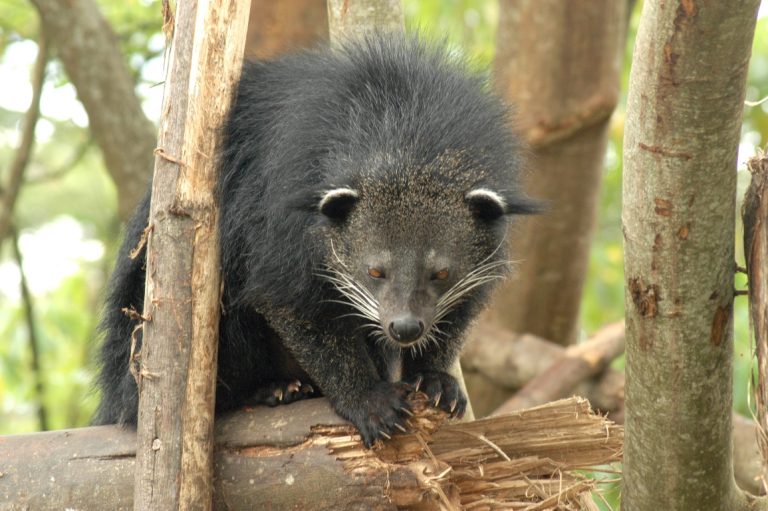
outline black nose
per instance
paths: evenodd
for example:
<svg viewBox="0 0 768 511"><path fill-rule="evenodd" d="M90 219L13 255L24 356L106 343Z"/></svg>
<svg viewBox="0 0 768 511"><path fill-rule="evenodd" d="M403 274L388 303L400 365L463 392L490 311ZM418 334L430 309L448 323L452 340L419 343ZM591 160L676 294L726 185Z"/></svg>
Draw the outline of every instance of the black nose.
<svg viewBox="0 0 768 511"><path fill-rule="evenodd" d="M409 343L419 338L422 334L424 330L424 326L423 322L412 316L402 316L395 319L389 324L389 333L393 338L402 343Z"/></svg>

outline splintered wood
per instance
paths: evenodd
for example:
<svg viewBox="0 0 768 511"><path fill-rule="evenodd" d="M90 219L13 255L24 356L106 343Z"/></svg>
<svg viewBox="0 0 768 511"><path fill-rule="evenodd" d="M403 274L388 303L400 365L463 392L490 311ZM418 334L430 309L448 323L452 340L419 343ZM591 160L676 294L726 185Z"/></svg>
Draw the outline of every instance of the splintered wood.
<svg viewBox="0 0 768 511"><path fill-rule="evenodd" d="M591 412L588 401L581 398L565 399L530 409L467 423L442 424L445 414L425 406L424 396L416 396L414 403L415 415L410 424L417 432L398 436L371 451L364 451L357 440L349 436L330 440L328 446L337 458L343 460L350 472L358 475L366 470L379 471L381 462L391 465L390 470L400 470L404 465L417 475L421 491L414 495L414 489L391 485L388 496L397 506L411 509L524 510L572 510L597 509L590 494L596 489L596 481L584 475L581 471L600 471L600 467L621 460L623 432L621 427Z"/></svg>
<svg viewBox="0 0 768 511"><path fill-rule="evenodd" d="M412 433L398 435L372 449L364 449L356 429L336 415L327 399L310 399L285 406L248 408L217 419L214 476L214 510L247 511L252 509L334 511L369 509L378 511L415 510L595 510L592 493L597 483L584 474L613 471L604 466L621 458L622 428L592 413L586 400L575 398L468 423L446 423L445 414L426 405L424 394L413 397ZM65 509L107 509L120 511L133 509L133 480L136 434L114 425L0 437L0 509L54 511Z"/></svg>

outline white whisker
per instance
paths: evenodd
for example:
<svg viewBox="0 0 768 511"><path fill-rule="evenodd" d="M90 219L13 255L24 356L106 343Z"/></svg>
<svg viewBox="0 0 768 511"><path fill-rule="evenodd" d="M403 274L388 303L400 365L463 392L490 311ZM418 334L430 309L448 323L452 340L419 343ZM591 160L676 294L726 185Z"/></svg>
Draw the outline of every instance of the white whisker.
<svg viewBox="0 0 768 511"><path fill-rule="evenodd" d="M381 328L378 302L365 287L358 283L348 272L346 267L337 254L331 242L331 250L338 264L337 266L326 265L325 267L317 269L314 274L333 285L339 293L341 299L330 299L325 301L331 303L336 303L352 307L355 311L339 317L357 317L367 321L358 327L371 330L367 335L371 336L377 345L388 342L388 338Z"/></svg>
<svg viewBox="0 0 768 511"><path fill-rule="evenodd" d="M457 306L468 298L469 293L478 288L497 280L505 278L506 274L510 270L511 262L507 260L490 260L499 250L505 241L503 240L490 255L484 259L473 269L458 281L447 291L439 298L435 308L435 325L439 324L447 314Z"/></svg>

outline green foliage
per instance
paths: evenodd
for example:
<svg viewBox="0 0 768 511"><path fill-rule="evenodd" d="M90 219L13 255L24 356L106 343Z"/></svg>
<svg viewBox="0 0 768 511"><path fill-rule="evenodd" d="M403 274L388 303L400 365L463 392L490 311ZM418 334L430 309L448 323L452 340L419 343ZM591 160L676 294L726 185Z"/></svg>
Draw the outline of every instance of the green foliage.
<svg viewBox="0 0 768 511"><path fill-rule="evenodd" d="M404 0L402 4L406 20L406 29L411 32L418 32L432 39L439 40L445 39L455 50L461 52L480 69L485 69L490 65L494 54L496 30L498 19L498 2L494 0Z"/></svg>
<svg viewBox="0 0 768 511"><path fill-rule="evenodd" d="M37 395L31 363L30 338L23 306L18 296L17 272L8 241L0 246L0 407L0 435L38 430L37 410L41 401L47 413L50 428L62 428L87 425L97 398L91 390L93 374L92 353L95 343L95 328L107 270L111 265L111 257L92 260L71 254L70 245L102 245L106 254L113 254L120 227L116 215L116 190L105 170L101 154L91 141L89 131L68 120L62 121L46 117L44 108L38 127L36 143L14 214L14 222L22 236L22 249L26 259L38 260L26 268L29 280L34 280L35 272L48 265L62 279L56 288L34 290L35 332L39 346L43 379L44 396ZM34 10L27 1L0 0L0 62L5 61L10 46L36 37L38 20ZM24 249L24 237L45 237L48 231L40 229L63 217L74 219L83 231L84 239L60 240L46 244L49 256L40 263L40 253ZM16 147L17 128L24 112L0 108L0 168L3 183ZM49 65L47 94L69 84L59 65L54 62ZM142 10L147 9L136 2L128 2ZM125 26L127 33L135 32Z"/></svg>
<svg viewBox="0 0 768 511"><path fill-rule="evenodd" d="M25 0L0 0L0 54L4 53L6 48L9 43L29 39L34 39L38 31L38 23L35 11L31 8L29 3Z"/></svg>

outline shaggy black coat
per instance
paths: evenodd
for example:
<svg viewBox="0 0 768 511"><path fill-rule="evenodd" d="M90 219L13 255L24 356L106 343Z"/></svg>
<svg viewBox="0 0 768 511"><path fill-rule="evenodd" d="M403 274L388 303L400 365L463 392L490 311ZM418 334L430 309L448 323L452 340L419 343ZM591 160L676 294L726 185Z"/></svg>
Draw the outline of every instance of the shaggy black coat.
<svg viewBox="0 0 768 511"><path fill-rule="evenodd" d="M358 266L359 245L376 245L400 254L421 253L433 245L448 247L447 259L465 275L484 261L505 259L507 214L531 212L534 207L517 192L521 150L510 130L505 106L488 90L483 77L471 74L444 49L423 44L416 39L378 35L335 51L319 48L269 62L246 63L224 135L219 185L221 258L224 291L220 335L217 410L227 410L251 402L287 402L321 392L329 397L338 412L358 426L367 444L394 431L409 407L403 398L408 388L393 377L422 386L440 405L455 414L462 414L467 400L446 372L459 353L463 331L487 297L492 278L457 300L441 324L440 339L418 350L404 350L370 339L336 287L325 278L322 270L344 260L345 265ZM142 310L145 258L129 259L128 252L136 246L148 219L149 199L147 195L128 225L111 282L102 323L105 332L99 380L102 398L94 423L136 423L137 388L127 368L133 322L120 311L124 306ZM331 215L320 213L318 205L328 190L341 188L359 191L352 202L339 201ZM467 192L479 188L493 191L499 201L465 199Z"/></svg>

